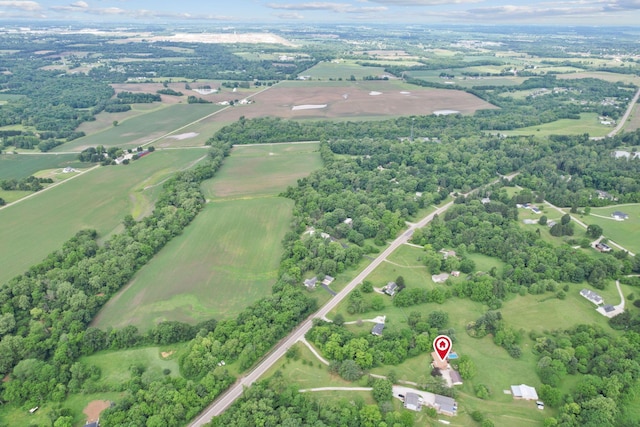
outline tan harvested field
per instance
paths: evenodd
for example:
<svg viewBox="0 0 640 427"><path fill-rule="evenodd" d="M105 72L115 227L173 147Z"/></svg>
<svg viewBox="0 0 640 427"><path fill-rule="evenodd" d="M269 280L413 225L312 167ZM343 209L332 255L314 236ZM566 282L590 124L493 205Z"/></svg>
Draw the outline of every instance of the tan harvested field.
<svg viewBox="0 0 640 427"><path fill-rule="evenodd" d="M439 110L455 110L465 114L471 114L480 109L490 109L496 107L472 95L462 91L413 87L404 90L392 82L380 82L355 83L348 85L323 85L315 82L297 87L275 87L251 97L256 103L227 110L216 115L216 121L233 122L241 117L252 118L268 116L286 118L343 118L347 117L356 119L362 117L416 115L429 115ZM327 104L327 108L292 110L293 106Z"/></svg>

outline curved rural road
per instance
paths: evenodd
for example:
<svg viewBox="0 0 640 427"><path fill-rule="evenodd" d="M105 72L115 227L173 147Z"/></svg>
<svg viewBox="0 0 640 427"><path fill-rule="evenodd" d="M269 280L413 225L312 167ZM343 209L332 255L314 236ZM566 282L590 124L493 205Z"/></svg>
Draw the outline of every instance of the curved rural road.
<svg viewBox="0 0 640 427"><path fill-rule="evenodd" d="M416 229L423 227L432 220L435 216L443 213L453 205L453 201L450 201L412 226L397 238L342 290L313 315L308 318L292 332L277 344L271 352L253 370L238 381L208 407L193 421L188 426L193 427L200 427L211 421L213 417L219 415L225 410L239 397L243 394L244 388L249 386L256 381L279 359L285 354L287 350L305 335L313 325L313 318L323 318L331 311L358 285L393 252L399 247L409 241Z"/></svg>

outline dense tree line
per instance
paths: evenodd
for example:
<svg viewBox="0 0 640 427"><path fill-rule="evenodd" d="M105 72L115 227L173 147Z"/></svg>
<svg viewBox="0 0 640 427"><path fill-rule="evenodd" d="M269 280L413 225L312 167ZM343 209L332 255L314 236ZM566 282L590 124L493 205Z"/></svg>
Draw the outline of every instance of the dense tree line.
<svg viewBox="0 0 640 427"><path fill-rule="evenodd" d="M30 176L25 178L17 180L17 179L0 180L0 189L7 191L33 191L33 192L41 190L43 188L42 184L53 183L53 180L50 178L38 178L34 176Z"/></svg>
<svg viewBox="0 0 640 427"><path fill-rule="evenodd" d="M287 427L304 427L308 426L321 427L337 426L354 427L375 427L383 425L398 427L412 427L414 423L414 415L408 411L396 412L391 405L367 405L363 400L358 398L339 401L320 401L314 398L312 393L299 393L296 388L286 383L281 373L277 373L273 378L256 383L250 388L246 390L244 396L222 414L211 421L210 426L247 425L275 425Z"/></svg>
<svg viewBox="0 0 640 427"><path fill-rule="evenodd" d="M601 426L608 425L631 426L636 425L631 414L627 413L627 406L634 398L640 375L640 365L637 357L640 351L640 335L635 332L626 332L623 336L613 337L600 328L590 325L580 325L571 329L535 337L536 343L533 350L538 357L537 372L541 380L545 385L541 390L541 397L552 406L560 408L559 416L546 425L579 426ZM583 374L569 395L565 395L557 388L568 375Z"/></svg>
<svg viewBox="0 0 640 427"><path fill-rule="evenodd" d="M382 336L375 336L368 331L358 334L351 333L346 327L323 321L316 321L313 328L307 333L306 338L317 346L327 359L338 362L349 360L353 361L361 369L366 370L376 366L387 365L396 365L403 362L408 358L432 350L432 342L436 335L434 330L430 335L429 330L418 332L414 329L403 329L398 332L390 331L385 331Z"/></svg>
<svg viewBox="0 0 640 427"><path fill-rule="evenodd" d="M2 396L5 401L35 405L50 400L59 400L65 396L70 378L70 368L80 356L106 347L123 348L137 344L139 339L135 327L109 333L106 337L86 327L101 306L174 236L180 233L205 204L199 185L202 180L210 178L219 167L229 151L229 145L218 144L210 151L209 160L190 170L181 172L165 183L152 214L137 223L131 217L125 218L125 232L112 236L102 247L97 244L95 231L81 231L61 248L23 274L12 279L0 288L3 315L0 333L0 374L11 373L11 381L4 383ZM159 341L193 337L193 331L185 331L174 325L164 325L147 339ZM33 378L52 378L49 382L33 383ZM214 388L202 391L203 396L213 392ZM219 381L228 382L225 374ZM39 387L37 392L33 393L33 387Z"/></svg>
<svg viewBox="0 0 640 427"><path fill-rule="evenodd" d="M634 151L640 144L640 130L599 141L593 141L584 136L555 136L549 137L557 148L553 156L546 156L525 166L520 176L516 177L515 182L528 188L534 189L543 197L556 205L568 207L579 206L603 206L613 203L614 199L619 203L640 203L640 159L616 158L612 153L619 147L633 147L629 150ZM596 190L610 192L610 197L598 197Z"/></svg>

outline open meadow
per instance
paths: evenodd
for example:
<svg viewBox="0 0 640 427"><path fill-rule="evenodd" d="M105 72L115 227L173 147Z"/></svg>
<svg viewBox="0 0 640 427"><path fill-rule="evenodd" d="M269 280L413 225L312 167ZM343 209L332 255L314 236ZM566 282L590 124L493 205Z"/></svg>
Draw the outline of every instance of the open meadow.
<svg viewBox="0 0 640 427"><path fill-rule="evenodd" d="M613 130L613 126L602 125L596 113L581 113L579 120L569 119L562 119L540 125L521 128L514 130L509 130L501 131L501 133L510 136L520 136L533 135L538 136L561 135L579 135L587 133L592 137L602 137Z"/></svg>
<svg viewBox="0 0 640 427"><path fill-rule="evenodd" d="M385 74L383 66L379 67L361 66L352 61L339 60L329 62L324 61L307 70L303 74L304 76L308 76L313 79L327 80L332 79L336 80L341 79L346 80L351 78L352 76L357 79L361 79L368 76L380 76Z"/></svg>
<svg viewBox="0 0 640 427"><path fill-rule="evenodd" d="M84 168L89 166L89 164L82 163L77 160L77 155L73 154L42 154L38 152L34 152L34 154L0 154L0 180L9 179L18 179L25 178L42 170L48 169L69 167L76 168Z"/></svg>
<svg viewBox="0 0 640 427"><path fill-rule="evenodd" d="M297 180L308 175L310 171L320 168L322 164L319 154L319 143L301 143L299 144L265 144L245 146L239 145L233 148L231 155L214 179L206 181L202 186L207 198L232 198L253 197L265 195L275 195L284 190L290 185L295 185Z"/></svg>
<svg viewBox="0 0 640 427"><path fill-rule="evenodd" d="M146 265L134 276L133 280L107 303L94 320L94 325L102 328L134 325L143 330L148 329L160 321L173 320L195 323L212 318L221 319L234 317L248 305L262 297L269 295L276 279L282 251L281 241L289 226L293 205L291 201L283 198L257 198L249 200L221 201L209 204L181 234L170 242Z"/></svg>
<svg viewBox="0 0 640 427"><path fill-rule="evenodd" d="M216 176L201 185L208 199L213 199L180 236L176 237L139 272L130 283L105 306L94 321L95 325L101 327L133 325L146 329L163 320L178 320L193 323L211 318L221 319L233 317L249 304L269 294L276 279L282 251L281 240L289 229L293 206L293 201L275 196L322 164L316 143L306 144L271 144L235 147Z"/></svg>
<svg viewBox="0 0 640 427"><path fill-rule="evenodd" d="M213 104L176 104L135 116L125 120L116 126L112 126L94 134L83 137L57 147L54 151L81 151L86 148L101 145L108 147L115 146L123 148L132 148L149 143L167 134L171 133L219 110L224 107Z"/></svg>
<svg viewBox="0 0 640 427"><path fill-rule="evenodd" d="M0 282L5 282L14 276L23 272L30 266L39 262L51 252L60 248L63 243L81 229L95 228L102 237L117 228L126 214L130 213L137 217L149 213L153 206L154 186L180 169L186 168L205 155L204 150L172 150L168 151L158 151L127 166L100 167L74 179L17 204L0 210L0 233L3 237L0 247Z"/></svg>

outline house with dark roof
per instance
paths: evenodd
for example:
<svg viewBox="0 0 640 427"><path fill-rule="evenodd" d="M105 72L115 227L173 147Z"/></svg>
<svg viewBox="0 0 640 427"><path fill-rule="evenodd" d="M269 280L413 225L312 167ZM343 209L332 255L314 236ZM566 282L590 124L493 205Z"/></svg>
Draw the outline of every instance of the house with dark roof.
<svg viewBox="0 0 640 427"><path fill-rule="evenodd" d="M393 296L398 290L398 285L394 282L388 282L388 283L383 289L384 293L385 293L390 296Z"/></svg>
<svg viewBox="0 0 640 427"><path fill-rule="evenodd" d="M609 252L613 249L604 243L600 242L595 244L595 249L601 252Z"/></svg>
<svg viewBox="0 0 640 427"><path fill-rule="evenodd" d="M603 308L606 313L614 312L615 308L613 305L604 305Z"/></svg>
<svg viewBox="0 0 640 427"><path fill-rule="evenodd" d="M453 385L462 385L463 383L461 376L458 371L454 370L455 369L450 369L449 371L449 375L451 379Z"/></svg>
<svg viewBox="0 0 640 427"><path fill-rule="evenodd" d="M381 336L385 325L383 324L385 323L376 323L373 327L371 333L376 336Z"/></svg>
<svg viewBox="0 0 640 427"><path fill-rule="evenodd" d="M614 211L611 215L611 217L617 220L625 220L629 218L629 215L623 212L619 211Z"/></svg>
<svg viewBox="0 0 640 427"><path fill-rule="evenodd" d="M582 289L580 292L580 295L597 305L601 305L604 301L602 297L598 294L590 290L586 289Z"/></svg>
<svg viewBox="0 0 640 427"><path fill-rule="evenodd" d="M99 427L99 421L95 421L90 423L85 424L85 426L83 427Z"/></svg>

